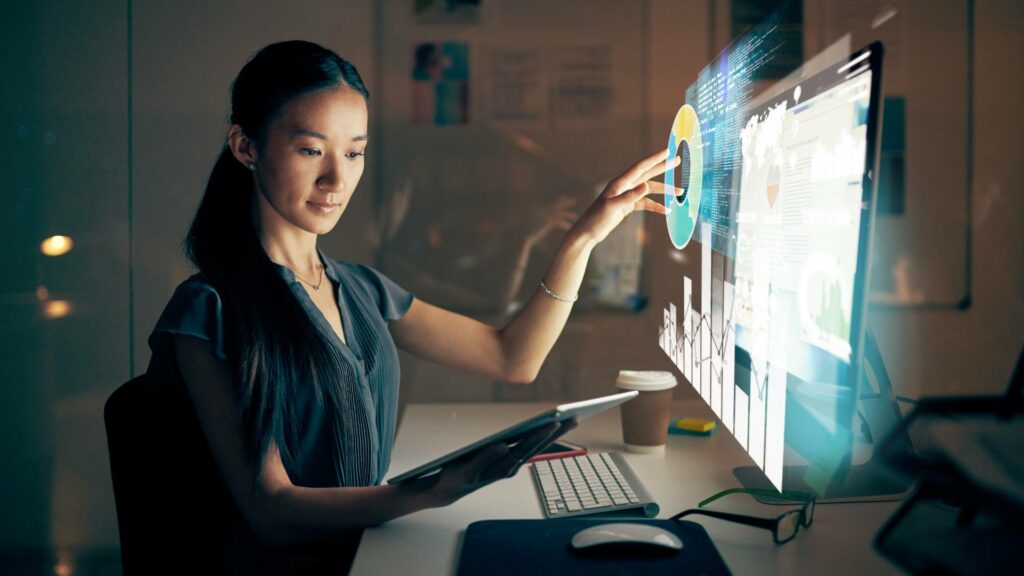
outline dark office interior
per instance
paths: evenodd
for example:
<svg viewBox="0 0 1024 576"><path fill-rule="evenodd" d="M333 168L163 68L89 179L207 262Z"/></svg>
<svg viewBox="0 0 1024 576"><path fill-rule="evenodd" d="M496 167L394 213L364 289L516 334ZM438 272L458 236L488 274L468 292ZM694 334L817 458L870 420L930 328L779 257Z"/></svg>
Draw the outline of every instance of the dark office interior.
<svg viewBox="0 0 1024 576"><path fill-rule="evenodd" d="M0 166L3 172L0 301L0 574L122 575L121 542L104 414L105 402L118 387L147 370L152 352L147 339L176 287L194 272L181 247L229 125L229 85L247 59L269 43L302 38L326 46L356 65L368 89L369 141L362 180L337 227L317 244L331 258L373 266L424 301L502 327L530 302L569 225L619 172L664 145L679 110L704 67L771 15L780 2L745 0L476 0L342 0L248 1L56 0L8 3L0 20ZM880 353L900 420L930 397L988 398L1017 419L1007 432L1020 438L1021 407L1006 395L1024 347L1024 4L1017 0L793 0L779 66L758 87L786 81L788 72L838 45L843 57L878 40L885 48L870 285L864 286L864 329ZM623 233L594 252L571 316L532 383L524 386L437 365L401 349L398 444L414 406L549 406L614 393L619 370L670 371L680 380L671 397L721 428L710 440L746 456L712 410L659 341L671 304L682 316L683 276L699 285L701 246L674 247L662 216L649 212L627 218ZM854 508L842 512L867 527L836 541L814 536L844 521L819 503L819 521L788 544L773 545L768 535L753 548L707 528L733 574L753 573L763 552L768 573L801 573L809 546L823 547L814 558L838 557L830 573L912 573L924 567L898 552L904 542L878 536L909 496L863 513ZM716 451L685 444L708 460L688 465L678 479L708 493L737 484L728 469L696 480L687 470L714 467ZM981 472L970 478L1024 511L1022 478L988 480ZM530 508L499 510L495 518L541 518L531 482L518 478ZM1009 469L1023 465L1019 445L993 462ZM672 491L671 483L647 476L652 495ZM383 565L357 555L353 574ZM441 80L432 80L429 57L441 59ZM591 451L621 449L595 439ZM669 434L668 446L697 439ZM990 554L1008 553L997 537ZM677 513L663 503L660 519Z"/></svg>

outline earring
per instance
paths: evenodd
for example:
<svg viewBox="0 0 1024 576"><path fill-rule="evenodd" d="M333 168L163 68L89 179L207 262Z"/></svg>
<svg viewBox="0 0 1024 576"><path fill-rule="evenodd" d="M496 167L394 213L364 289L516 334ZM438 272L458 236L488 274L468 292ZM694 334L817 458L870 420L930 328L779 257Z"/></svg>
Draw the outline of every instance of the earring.
<svg viewBox="0 0 1024 576"><path fill-rule="evenodd" d="M255 168L255 164L253 163L249 163L246 165L249 170L254 170Z"/></svg>

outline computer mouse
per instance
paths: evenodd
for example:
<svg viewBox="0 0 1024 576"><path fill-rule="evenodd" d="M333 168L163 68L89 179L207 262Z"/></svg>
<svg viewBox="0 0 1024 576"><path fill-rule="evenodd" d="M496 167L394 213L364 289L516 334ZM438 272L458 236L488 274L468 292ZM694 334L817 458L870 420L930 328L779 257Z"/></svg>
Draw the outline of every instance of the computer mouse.
<svg viewBox="0 0 1024 576"><path fill-rule="evenodd" d="M581 552L634 554L641 555L653 553L678 553L683 547L683 542L672 532L648 524L638 523L606 523L584 529L576 533L571 540L571 547L575 550Z"/></svg>

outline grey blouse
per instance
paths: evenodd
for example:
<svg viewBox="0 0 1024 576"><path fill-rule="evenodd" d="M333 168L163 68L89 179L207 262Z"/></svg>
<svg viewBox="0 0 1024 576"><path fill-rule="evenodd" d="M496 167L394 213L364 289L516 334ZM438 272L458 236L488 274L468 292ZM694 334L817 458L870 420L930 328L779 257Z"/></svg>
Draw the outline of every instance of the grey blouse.
<svg viewBox="0 0 1024 576"><path fill-rule="evenodd" d="M298 400L300 419L297 445L294 450L296 468L287 470L294 483L307 487L379 485L389 465L396 425L400 371L397 352L386 323L402 318L412 304L413 296L381 273L367 266L330 260L320 253L326 275L336 291L346 343L341 342L291 270L279 265L278 271L313 322L336 344L347 362L345 368L349 401L342 404L352 407L354 413L337 415L345 423L341 454L332 454L324 405L316 401L313 392ZM148 339L153 354L146 374L154 380L183 386L170 335L185 334L209 341L216 356L229 361L222 319L222 303L216 290L198 273L179 285ZM341 479L336 475L334 463L336 459L341 463Z"/></svg>

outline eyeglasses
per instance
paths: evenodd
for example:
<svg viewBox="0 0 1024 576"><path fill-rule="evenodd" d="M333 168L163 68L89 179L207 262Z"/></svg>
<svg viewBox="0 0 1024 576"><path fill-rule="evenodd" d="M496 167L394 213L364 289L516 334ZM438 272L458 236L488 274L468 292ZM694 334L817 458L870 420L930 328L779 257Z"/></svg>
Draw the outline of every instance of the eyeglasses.
<svg viewBox="0 0 1024 576"><path fill-rule="evenodd" d="M720 492L700 502L697 508L686 510L672 517L671 520L679 520L687 515L698 514L770 530L776 544L783 544L793 539L801 526L808 529L812 524L816 498L812 494L800 492L777 492L773 490L761 489L734 488ZM777 500L781 503L792 502L803 502L800 508L789 510L776 517L765 517L715 510L702 509L704 506L727 495L741 493Z"/></svg>

